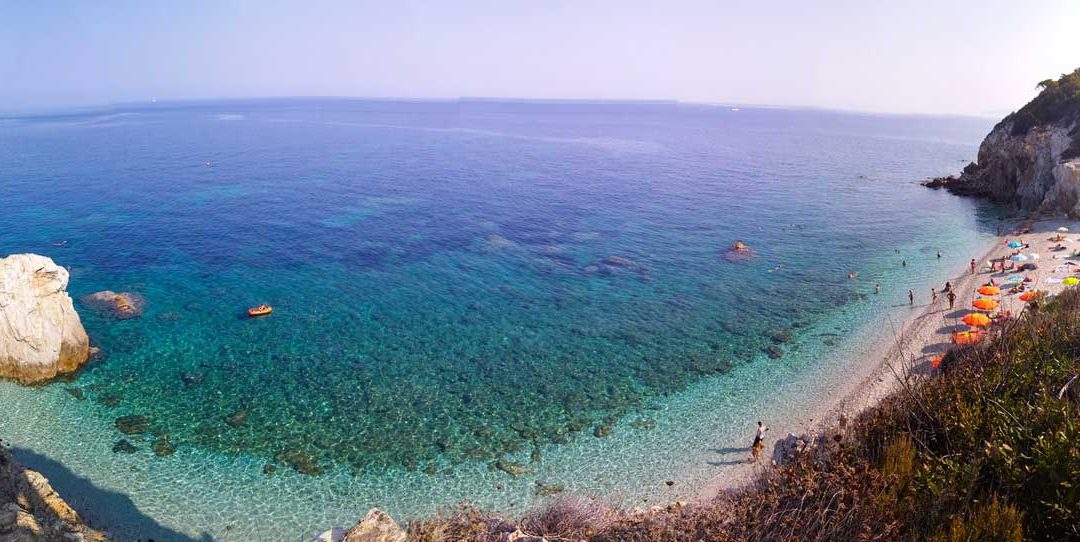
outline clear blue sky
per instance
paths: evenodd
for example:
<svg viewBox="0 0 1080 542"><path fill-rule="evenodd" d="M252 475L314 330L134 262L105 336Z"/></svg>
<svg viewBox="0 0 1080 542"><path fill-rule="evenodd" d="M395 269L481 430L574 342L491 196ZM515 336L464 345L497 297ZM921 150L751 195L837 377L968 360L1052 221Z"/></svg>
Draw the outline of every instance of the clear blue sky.
<svg viewBox="0 0 1080 542"><path fill-rule="evenodd" d="M1011 111L1033 96L1035 82L1080 67L1080 0L852 1L762 0L749 1L607 0L377 1L42 1L0 0L0 110L151 100L280 96L330 96L449 98L461 96L622 99L676 99L685 101L808 106L888 112L994 114Z"/></svg>

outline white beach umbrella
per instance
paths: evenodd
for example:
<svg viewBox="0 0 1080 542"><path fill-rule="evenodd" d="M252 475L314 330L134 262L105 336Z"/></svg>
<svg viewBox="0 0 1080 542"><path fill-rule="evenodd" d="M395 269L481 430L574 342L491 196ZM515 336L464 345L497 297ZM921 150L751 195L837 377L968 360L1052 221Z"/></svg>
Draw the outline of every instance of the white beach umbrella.
<svg viewBox="0 0 1080 542"><path fill-rule="evenodd" d="M1059 232L1065 233L1063 232L1067 232L1070 230L1066 227L1063 226L1056 229Z"/></svg>

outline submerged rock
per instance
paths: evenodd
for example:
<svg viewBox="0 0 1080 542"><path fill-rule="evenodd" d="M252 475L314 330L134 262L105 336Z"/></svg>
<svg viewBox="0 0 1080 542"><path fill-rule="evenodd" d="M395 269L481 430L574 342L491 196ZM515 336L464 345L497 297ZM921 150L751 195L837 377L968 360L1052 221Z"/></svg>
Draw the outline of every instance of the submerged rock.
<svg viewBox="0 0 1080 542"><path fill-rule="evenodd" d="M195 385L199 384L203 381L204 377L203 373L199 372L186 372L181 374L181 380L184 384L189 385Z"/></svg>
<svg viewBox="0 0 1080 542"><path fill-rule="evenodd" d="M140 415L128 415L115 419L115 426L124 434L139 434L144 433L148 430L150 422L147 417Z"/></svg>
<svg viewBox="0 0 1080 542"><path fill-rule="evenodd" d="M636 429L646 430L650 430L656 428L656 424L655 420L649 419L639 419L631 422L631 426Z"/></svg>
<svg viewBox="0 0 1080 542"><path fill-rule="evenodd" d="M175 448L169 440L167 435L161 435L152 443L151 448L154 454L160 457L163 457L171 455L175 452Z"/></svg>
<svg viewBox="0 0 1080 542"><path fill-rule="evenodd" d="M293 449L283 451L276 456L276 460L287 465L299 473L312 476L317 476L323 474L323 469L318 465L314 456L306 451Z"/></svg>
<svg viewBox="0 0 1080 542"><path fill-rule="evenodd" d="M277 468L275 465L267 463L268 464L264 464L262 471L264 475L271 475L276 472Z"/></svg>
<svg viewBox="0 0 1080 542"><path fill-rule="evenodd" d="M95 402L110 407L115 407L119 405L121 401L122 397L120 395L113 393L105 393L95 398Z"/></svg>
<svg viewBox="0 0 1080 542"><path fill-rule="evenodd" d="M85 395L81 388L75 387L67 387L63 390L79 401L85 400Z"/></svg>
<svg viewBox="0 0 1080 542"><path fill-rule="evenodd" d="M611 435L613 430L611 426L607 424L602 424L595 427L593 433L595 437L599 438L603 438Z"/></svg>
<svg viewBox="0 0 1080 542"><path fill-rule="evenodd" d="M0 378L14 379L25 385L45 381L60 375L72 373L89 358L89 340L71 299L66 290L69 278L68 271L54 263L50 258L32 254L17 254L0 259Z"/></svg>
<svg viewBox="0 0 1080 542"><path fill-rule="evenodd" d="M780 347L776 345L770 345L763 349L763 352L771 359L778 359L784 356L784 350Z"/></svg>
<svg viewBox="0 0 1080 542"><path fill-rule="evenodd" d="M126 439L121 439L116 442L112 448L112 453L118 453L131 454L135 453L139 450Z"/></svg>
<svg viewBox="0 0 1080 542"><path fill-rule="evenodd" d="M515 477L527 475L531 473L531 469L520 464L503 459L499 459L494 464L495 468Z"/></svg>
<svg viewBox="0 0 1080 542"><path fill-rule="evenodd" d="M773 342L778 344L789 343L794 342L795 338L792 332L785 330L778 330L770 333L770 338Z"/></svg>
<svg viewBox="0 0 1080 542"><path fill-rule="evenodd" d="M137 317L141 315L145 306L145 299L138 294L126 292L117 292L106 290L84 296L79 300L88 306L110 317L123 320Z"/></svg>
<svg viewBox="0 0 1080 542"><path fill-rule="evenodd" d="M237 428L246 424L249 413L247 409L242 409L234 412L225 418L226 423L233 428Z"/></svg>
<svg viewBox="0 0 1080 542"><path fill-rule="evenodd" d="M536 495L544 497L554 495L565 491L565 485L561 484L551 484L537 480L535 490Z"/></svg>

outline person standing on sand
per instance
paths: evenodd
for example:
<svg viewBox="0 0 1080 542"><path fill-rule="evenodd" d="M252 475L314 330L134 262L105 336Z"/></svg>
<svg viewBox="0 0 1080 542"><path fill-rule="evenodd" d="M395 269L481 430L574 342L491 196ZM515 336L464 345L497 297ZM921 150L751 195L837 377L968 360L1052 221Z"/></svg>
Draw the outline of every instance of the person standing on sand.
<svg viewBox="0 0 1080 542"><path fill-rule="evenodd" d="M972 274L976 274L976 262L974 258L970 260L970 266Z"/></svg>
<svg viewBox="0 0 1080 542"><path fill-rule="evenodd" d="M909 304L912 305L914 304L914 291L909 289Z"/></svg>
<svg viewBox="0 0 1080 542"><path fill-rule="evenodd" d="M956 294L951 289L948 293L947 297L949 304L949 309L953 309L955 300L956 298Z"/></svg>
<svg viewBox="0 0 1080 542"><path fill-rule="evenodd" d="M931 303L935 303L937 299L937 293L935 288L931 288Z"/></svg>
<svg viewBox="0 0 1080 542"><path fill-rule="evenodd" d="M768 429L767 427L763 425L763 422L759 420L757 426L756 435L753 441L751 449L751 461L755 463L759 461L760 454L764 447L763 438Z"/></svg>

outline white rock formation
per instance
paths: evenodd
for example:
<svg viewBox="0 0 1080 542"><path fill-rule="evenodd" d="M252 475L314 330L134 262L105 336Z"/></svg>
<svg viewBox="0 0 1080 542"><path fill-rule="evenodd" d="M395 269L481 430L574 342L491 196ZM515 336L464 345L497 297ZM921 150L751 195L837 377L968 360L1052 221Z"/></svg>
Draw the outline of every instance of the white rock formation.
<svg viewBox="0 0 1080 542"><path fill-rule="evenodd" d="M50 258L33 254L17 254L0 259L0 377L13 379L25 384L40 382L74 371L87 360L89 352L88 338L66 289L69 277L67 270L55 264Z"/></svg>

